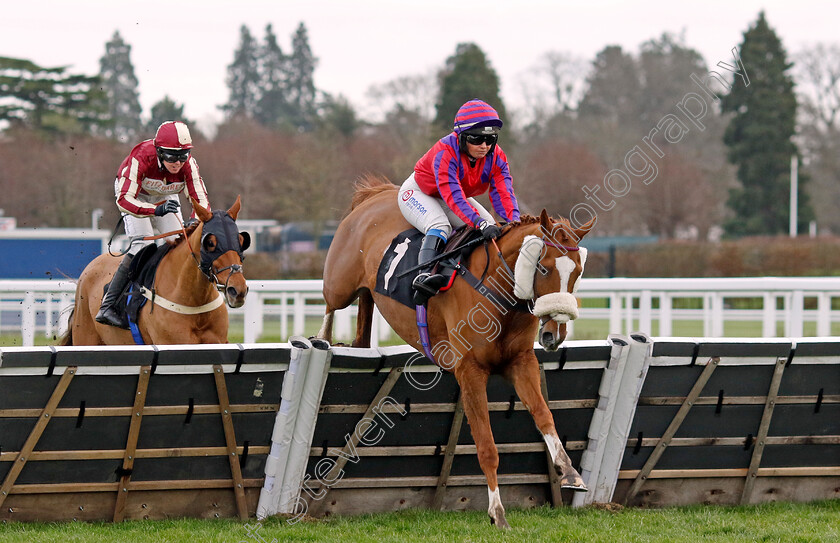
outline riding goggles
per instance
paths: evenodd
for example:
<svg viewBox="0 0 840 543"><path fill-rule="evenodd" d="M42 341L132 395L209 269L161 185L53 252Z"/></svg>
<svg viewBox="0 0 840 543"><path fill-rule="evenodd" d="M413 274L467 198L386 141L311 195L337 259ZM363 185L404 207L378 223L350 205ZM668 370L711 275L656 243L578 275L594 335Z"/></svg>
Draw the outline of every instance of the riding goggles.
<svg viewBox="0 0 840 543"><path fill-rule="evenodd" d="M489 134L479 135L469 134L465 134L465 141L470 144L475 145L480 145L485 142L488 145L492 145L496 143L498 139L498 134Z"/></svg>
<svg viewBox="0 0 840 543"><path fill-rule="evenodd" d="M185 162L189 160L190 150L182 150L178 151L170 150L160 150L160 159L164 162L174 163L177 162Z"/></svg>

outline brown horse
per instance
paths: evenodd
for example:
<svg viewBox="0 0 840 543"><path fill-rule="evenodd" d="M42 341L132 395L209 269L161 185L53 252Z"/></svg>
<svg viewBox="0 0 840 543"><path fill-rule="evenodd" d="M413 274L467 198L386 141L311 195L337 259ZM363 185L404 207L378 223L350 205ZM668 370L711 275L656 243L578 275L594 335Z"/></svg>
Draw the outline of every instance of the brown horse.
<svg viewBox="0 0 840 543"><path fill-rule="evenodd" d="M238 196L236 201L227 212L221 211L210 212L191 199L192 206L200 222L187 228L187 242L180 235L160 262L155 276L154 295L142 308L137 318L137 325L145 344L179 344L228 343L228 312L223 301L233 308L243 306L248 289L242 270L241 254L250 244L248 233L239 232L234 222L240 210L241 202ZM67 333L61 338L60 345L114 345L135 343L131 331L98 323L94 319L100 305L105 284L109 282L120 262L120 258L104 253L92 261L82 273L77 284L74 308L71 314Z"/></svg>
<svg viewBox="0 0 840 543"><path fill-rule="evenodd" d="M594 219L580 228L572 228L567 221L554 221L543 211L539 218L527 216L503 227L501 236L497 241L504 263L491 245L489 252L478 248L469 258L468 266L474 275L481 276L486 268L485 283L508 299L518 298L533 303L533 313L516 311L507 306L494 303L462 280L456 279L450 289L431 298L428 303L428 325L432 353L440 366L453 372L459 384L464 408L476 446L478 459L488 483L490 518L497 527L508 528L497 482L499 459L490 424L486 387L490 374L501 374L513 384L520 398L530 412L547 445L563 487L585 491L585 485L565 451L556 431L552 415L541 393L539 365L533 349L538 330L540 343L548 350L555 350L566 337L566 322L577 317L577 304L573 292L583 270L586 250L579 250L578 243L594 224ZM420 346L415 310L374 291L378 267L393 238L410 227L397 207L397 186L381 179L365 178L357 186L350 213L341 221L326 258L323 289L327 307L323 325L318 337L331 341L333 313L359 299L355 346L369 347L373 303L397 334L411 345Z"/></svg>

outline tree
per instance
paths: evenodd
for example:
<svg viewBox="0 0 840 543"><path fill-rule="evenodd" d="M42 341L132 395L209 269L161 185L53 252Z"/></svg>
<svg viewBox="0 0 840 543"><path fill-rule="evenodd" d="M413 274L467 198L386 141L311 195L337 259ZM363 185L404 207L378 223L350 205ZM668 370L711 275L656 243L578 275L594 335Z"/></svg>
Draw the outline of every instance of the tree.
<svg viewBox="0 0 840 543"><path fill-rule="evenodd" d="M107 97L110 124L105 131L105 135L123 142L130 141L136 138L141 128L140 116L142 111L137 90L138 82L130 58L131 46L124 42L117 30L111 40L105 44L105 53L100 60L100 77L104 91Z"/></svg>
<svg viewBox="0 0 840 543"><path fill-rule="evenodd" d="M472 99L480 99L494 107L503 121L507 120L506 110L499 94L499 77L491 66L484 52L475 43L462 43L457 45L455 54L447 59L445 67L439 75L440 85L440 97L436 105L435 125L447 131L452 131L453 121L459 108L466 102Z"/></svg>
<svg viewBox="0 0 840 543"><path fill-rule="evenodd" d="M692 87L691 74L701 75L707 73L706 63L700 53L685 45L683 36L675 36L669 33L663 33L660 38L650 40L642 44L637 64L640 83L640 91L638 95L638 119L645 128L653 126L680 101ZM710 113L709 118L718 116Z"/></svg>
<svg viewBox="0 0 840 543"><path fill-rule="evenodd" d="M727 205L735 215L724 226L729 235L778 234L787 232L789 223L789 172L791 157L799 154L792 138L795 132L797 101L793 89L793 81L788 71L792 65L786 60L786 53L778 36L769 26L762 10L755 24L745 31L739 54L748 77L742 80L736 77L730 92L721 100L722 111L734 113L724 135L729 161L737 166L737 176L741 186L731 190ZM802 228L814 217L806 192L807 177L801 176L799 181L798 208L798 222Z"/></svg>
<svg viewBox="0 0 840 543"><path fill-rule="evenodd" d="M0 120L15 125L27 126L41 132L56 133L82 133L91 131L107 122L107 114L102 110L103 94L99 89L99 77L69 74L66 67L44 68L28 60L4 57L0 57Z"/></svg>
<svg viewBox="0 0 840 543"><path fill-rule="evenodd" d="M234 55L234 59L227 69L228 74L226 80L229 91L229 98L227 103L220 108L230 117L243 116L254 117L260 85L260 79L258 63L259 49L257 44L246 26L242 25L240 29L240 44Z"/></svg>
<svg viewBox="0 0 840 543"><path fill-rule="evenodd" d="M381 84L373 85L368 88L366 94L371 106L379 110L382 115L387 116L393 114L412 113L427 123L431 122L435 114L435 95L438 91L435 73L431 73L409 76L401 76Z"/></svg>
<svg viewBox="0 0 840 543"><path fill-rule="evenodd" d="M327 95L324 101L322 119L322 125L329 129L335 130L346 138L350 138L354 133L360 124L354 109L347 99L340 94L337 98Z"/></svg>
<svg viewBox="0 0 840 543"><path fill-rule="evenodd" d="M625 128L636 127L638 123L639 104L642 91L637 63L632 56L624 52L620 46L612 45L605 48L597 54L587 81L587 87L579 107L579 116L583 119L597 119L614 128L620 126Z"/></svg>
<svg viewBox="0 0 840 543"><path fill-rule="evenodd" d="M146 127L147 132L153 135L161 124L166 121L176 120L181 121L189 126L193 137L195 134L195 123L184 116L184 105L175 103L169 96L165 97L153 105L151 109L151 117Z"/></svg>
<svg viewBox="0 0 840 543"><path fill-rule="evenodd" d="M834 232L840 232L840 217L836 212L840 202L840 187L836 181L840 172L840 45L817 44L803 49L796 57L795 70L800 103L800 129L799 140L808 163L807 170L812 179L810 190L815 214L821 229L828 229Z"/></svg>
<svg viewBox="0 0 840 543"><path fill-rule="evenodd" d="M797 55L796 64L798 87L802 91L801 100L803 112L807 123L822 132L840 129L840 61L840 45L834 45L816 44L803 50Z"/></svg>
<svg viewBox="0 0 840 543"><path fill-rule="evenodd" d="M582 59L570 53L551 51L542 55L520 80L521 93L524 97L529 118L529 130L541 130L549 120L557 116L572 117L576 114L578 106L583 95L584 79L583 75L587 69L586 64Z"/></svg>
<svg viewBox="0 0 840 543"><path fill-rule="evenodd" d="M255 118L262 125L268 127L276 127L280 121L288 112L287 92L286 88L287 70L286 66L287 60L277 42L276 36L273 32L272 25L268 24L265 31L264 43L260 50L258 62L260 79L259 94L256 105Z"/></svg>
<svg viewBox="0 0 840 543"><path fill-rule="evenodd" d="M317 116L316 107L316 88L314 82L314 72L317 65L317 59L313 54L309 45L308 36L305 25L301 22L293 36L292 43L292 51L287 64L287 97L289 104L289 113L285 123L300 131L312 131Z"/></svg>

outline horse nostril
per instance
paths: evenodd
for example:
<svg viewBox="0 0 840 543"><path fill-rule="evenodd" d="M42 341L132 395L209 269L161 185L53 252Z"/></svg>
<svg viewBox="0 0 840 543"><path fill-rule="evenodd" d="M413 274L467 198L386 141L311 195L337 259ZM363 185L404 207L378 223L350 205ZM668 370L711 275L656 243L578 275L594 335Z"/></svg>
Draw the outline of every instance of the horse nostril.
<svg viewBox="0 0 840 543"><path fill-rule="evenodd" d="M228 287L227 289L227 293L230 298L236 298L239 294L237 290L233 287Z"/></svg>
<svg viewBox="0 0 840 543"><path fill-rule="evenodd" d="M544 346L547 345L551 345L554 339L554 335L549 332L543 332L542 335L542 343Z"/></svg>

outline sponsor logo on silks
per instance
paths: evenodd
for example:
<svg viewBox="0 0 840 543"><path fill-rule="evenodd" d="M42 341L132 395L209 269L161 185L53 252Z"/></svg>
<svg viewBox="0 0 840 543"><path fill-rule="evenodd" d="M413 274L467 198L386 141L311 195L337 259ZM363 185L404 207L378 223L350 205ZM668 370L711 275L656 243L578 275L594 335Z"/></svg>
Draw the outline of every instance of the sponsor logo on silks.
<svg viewBox="0 0 840 543"><path fill-rule="evenodd" d="M411 188L403 193L402 198L403 201L408 201L409 199L413 195L413 191Z"/></svg>
<svg viewBox="0 0 840 543"><path fill-rule="evenodd" d="M406 203L407 207L416 211L421 215L425 215L427 212L426 208L418 201L412 197Z"/></svg>
<svg viewBox="0 0 840 543"><path fill-rule="evenodd" d="M146 178L141 183L142 188L147 192L151 194L175 194L179 193L183 190L185 183L183 182L176 182L168 184L161 180Z"/></svg>

